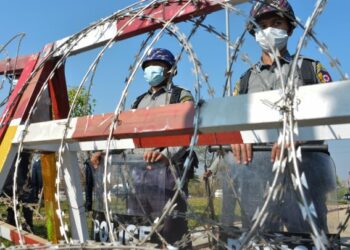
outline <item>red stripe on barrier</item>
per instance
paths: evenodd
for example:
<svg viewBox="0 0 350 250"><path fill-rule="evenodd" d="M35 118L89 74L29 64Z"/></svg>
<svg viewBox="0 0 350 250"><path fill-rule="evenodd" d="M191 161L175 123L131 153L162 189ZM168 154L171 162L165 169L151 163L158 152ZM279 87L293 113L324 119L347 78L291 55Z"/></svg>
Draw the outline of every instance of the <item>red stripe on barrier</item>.
<svg viewBox="0 0 350 250"><path fill-rule="evenodd" d="M43 242L43 238L42 240L41 238L31 234L25 232L22 236L22 238L25 244L33 245L34 244L44 244L48 242ZM16 244L20 244L20 238L18 234L17 229L14 229L10 231L11 241Z"/></svg>
<svg viewBox="0 0 350 250"><path fill-rule="evenodd" d="M119 115L116 128L113 133L114 138L120 139L124 138L147 137L152 136L190 134L193 129L193 124L194 108L192 103L188 102L188 103L170 105L148 109L140 109L124 112ZM109 131L113 116L114 115L110 113L108 114L84 117L78 118L75 132L72 137L72 139L82 140L99 139L104 139L108 137Z"/></svg>
<svg viewBox="0 0 350 250"><path fill-rule="evenodd" d="M3 112L2 117L4 117L3 123L1 124L0 133L0 142L1 142L6 131L9 125L9 123L12 119L17 108L17 106L20 101L21 97L20 92L24 86L32 72L37 62L39 55L40 54L36 54L31 56L26 65L13 91Z"/></svg>
<svg viewBox="0 0 350 250"><path fill-rule="evenodd" d="M190 145L192 134L194 132L191 132L186 135L181 135L157 136L138 138L132 138L136 148L148 148L159 147L182 146L186 146ZM198 142L195 144L200 146L207 145L218 145L239 144L243 142L240 132L224 132L226 133L198 134Z"/></svg>
<svg viewBox="0 0 350 250"><path fill-rule="evenodd" d="M175 104L147 109L139 109L121 113L118 119L117 126L113 133L113 138L117 139L132 138L136 147L154 147L177 146L182 146L189 145L193 131L193 126L194 108L193 103L189 102L181 104ZM112 122L113 114L108 114L77 118L76 129L73 134L72 139L81 141L86 140L92 140L105 139L108 137L110 126ZM221 133L200 134L197 145L216 145L236 143L243 143L240 132L225 132Z"/></svg>
<svg viewBox="0 0 350 250"><path fill-rule="evenodd" d="M169 0L166 4L157 4L151 7L146 9L143 14L145 16L150 16L156 19L164 20L166 22L173 18L178 12L188 1L173 1ZM173 23L179 22L198 16L220 10L222 7L220 4L212 2L201 2L197 1L199 2L195 4L192 3L187 6L179 13L177 17L173 19ZM132 21L128 26L124 28L122 34L118 36L117 40L121 40L151 31L162 27L162 24L154 21L139 17ZM117 30L119 31L132 17L126 17L117 21Z"/></svg>

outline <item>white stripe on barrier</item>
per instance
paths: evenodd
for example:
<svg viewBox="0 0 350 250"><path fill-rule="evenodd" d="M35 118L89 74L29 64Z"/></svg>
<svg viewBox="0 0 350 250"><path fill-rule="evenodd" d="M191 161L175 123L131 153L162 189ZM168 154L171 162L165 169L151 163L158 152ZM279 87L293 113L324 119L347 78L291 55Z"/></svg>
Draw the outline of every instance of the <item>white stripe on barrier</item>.
<svg viewBox="0 0 350 250"><path fill-rule="evenodd" d="M0 222L0 235L1 237L10 241L12 241L11 236L11 231L7 225L6 223L2 222Z"/></svg>

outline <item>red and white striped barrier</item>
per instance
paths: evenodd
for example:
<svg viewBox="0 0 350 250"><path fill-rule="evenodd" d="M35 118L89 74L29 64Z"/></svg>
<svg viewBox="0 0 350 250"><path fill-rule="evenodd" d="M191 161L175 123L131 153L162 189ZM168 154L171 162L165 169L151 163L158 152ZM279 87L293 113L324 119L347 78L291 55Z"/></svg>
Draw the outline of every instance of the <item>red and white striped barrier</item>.
<svg viewBox="0 0 350 250"><path fill-rule="evenodd" d="M279 110L266 105L266 99L272 103L280 99L278 91L268 91L249 95L214 99L205 102L200 109L198 145L212 145L238 143L260 143L276 141L278 137L279 129L282 125L281 114ZM184 103L153 108L133 110L121 113L113 133L114 143L111 147L120 148L144 148L189 145L194 128L194 108L192 103ZM350 116L349 101L347 95L350 91L350 81L345 81L324 85L317 85L301 87L298 93L299 104L294 114L299 127L299 133L295 138L301 140L317 140L350 139ZM84 150L96 149L97 141L104 141L108 136L114 114L109 114L72 118L65 141L75 146L78 142ZM30 124L27 130L24 142L27 146L58 144L63 137L63 133L67 119ZM22 132L24 128L20 125L13 143L18 143Z"/></svg>
<svg viewBox="0 0 350 250"><path fill-rule="evenodd" d="M16 244L19 244L19 238L17 229L13 226L4 222L0 221L0 237L1 237L10 241ZM27 232L22 231L22 237L23 239L25 244L30 245L38 244L40 245L44 245L49 243L50 242L42 238Z"/></svg>

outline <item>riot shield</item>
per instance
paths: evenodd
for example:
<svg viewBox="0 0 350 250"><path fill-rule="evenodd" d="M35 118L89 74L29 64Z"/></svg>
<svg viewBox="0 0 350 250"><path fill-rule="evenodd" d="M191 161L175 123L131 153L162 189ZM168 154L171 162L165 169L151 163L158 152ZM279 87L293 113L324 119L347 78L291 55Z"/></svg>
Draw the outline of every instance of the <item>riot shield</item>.
<svg viewBox="0 0 350 250"><path fill-rule="evenodd" d="M142 240L150 233L152 223L159 218L167 201L172 196L174 185L174 179L167 167L160 163L147 164L143 159L143 152L128 151L117 154L112 154L109 160L108 173L109 183L107 189L109 193L109 210L112 214L113 229L117 235L118 241L124 244L130 244ZM105 219L105 212L102 183L103 183L103 171L100 172L99 178L95 179L101 183L96 184L94 206L94 240L108 241L108 228ZM153 234L149 241L154 242L158 242L156 234Z"/></svg>
<svg viewBox="0 0 350 250"><path fill-rule="evenodd" d="M235 249L239 249L241 236L248 233L258 218L260 221L257 231L259 235L277 246L292 249L302 246L306 249L315 249L311 236L311 227L305 216L300 200L300 194L295 186L294 171L292 164L287 164L283 173L276 178L276 173L271 162L271 151L264 150L260 151L254 151L252 163L245 165L237 164L231 152L226 152L216 160L217 170L216 178L221 185L222 196L214 199L221 199L221 212L219 224L219 236L218 247ZM337 209L335 166L329 154L322 152L303 152L301 160L298 164L298 168L301 173L305 195L313 215L315 225L330 239L339 239L339 235L335 235L339 221ZM259 218L260 212L266 205L266 212ZM269 195L273 195L270 201L266 202Z"/></svg>

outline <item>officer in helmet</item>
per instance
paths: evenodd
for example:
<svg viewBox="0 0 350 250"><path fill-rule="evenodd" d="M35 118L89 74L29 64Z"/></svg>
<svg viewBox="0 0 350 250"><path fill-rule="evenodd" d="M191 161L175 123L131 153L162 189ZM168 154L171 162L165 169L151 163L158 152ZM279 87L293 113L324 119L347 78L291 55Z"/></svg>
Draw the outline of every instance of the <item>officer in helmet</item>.
<svg viewBox="0 0 350 250"><path fill-rule="evenodd" d="M250 17L258 24L259 28L250 22L248 26L249 31L261 48L261 60L246 71L240 78L235 87L234 94L247 94L256 92L273 90L281 88L280 76L276 65L276 60L280 61L282 76L286 81L291 68L291 62L294 58L287 49L288 40L296 26L295 17L292 7L286 0L273 0L269 1L256 1L251 10ZM252 219L255 212L264 203L267 187L272 184L274 173L272 169L273 163L278 159L281 148L276 143L269 145L259 145L260 151L253 150L255 145L247 144L232 144L232 154L225 154L226 160L231 163L235 184L240 193L243 227L248 228L252 225ZM300 173L305 173L308 184L308 200L312 200L317 214L314 218L319 229L328 232L327 219L326 195L335 189L335 167L326 146L321 141L315 142L298 142L298 147L301 147L302 161L298 163ZM284 189L282 201L277 204L273 204L269 209L269 215L263 226L268 231L282 231L286 229L290 232L311 232L308 222L304 220L298 204L299 197L295 193L290 175L293 170L292 164L287 163L285 180L281 180ZM298 69L293 77L298 86L331 82L331 76L318 61L301 56L298 60ZM277 58L274 57L272 48L276 51Z"/></svg>
<svg viewBox="0 0 350 250"><path fill-rule="evenodd" d="M183 166L189 152L187 147L178 147L176 148L158 148L150 150L136 149L124 153L125 162L128 167L129 175L129 194L127 200L127 215L147 216L149 221L153 222L162 215L165 204L172 198L176 189L175 179L183 174ZM157 107L158 106L177 103L192 102L193 98L189 91L173 84L172 79L176 72L175 56L168 50L161 48L152 48L142 63L142 68L144 72L144 77L149 86L148 90L137 98L132 106L133 109ZM187 234L188 232L187 221L184 216L187 209L184 197L179 196L176 201L176 206L172 214L166 217L163 224L158 230L159 234L163 237L168 244L179 249L191 249L191 244ZM187 178L193 177L193 168L197 167L198 161L195 154L192 159L192 163ZM151 242L160 243L158 237L152 237ZM184 188L185 194L187 191L186 184ZM170 166L171 164L175 169Z"/></svg>
<svg viewBox="0 0 350 250"><path fill-rule="evenodd" d="M172 77L177 74L177 69L175 63L175 57L169 50L161 48L153 48L148 54L144 60L142 64L142 68L144 71L144 77L150 88L147 92L139 96L133 104L132 108L138 108L153 107L167 104L178 103L182 103L188 101L193 101L193 97L189 91L177 86L172 83Z"/></svg>

